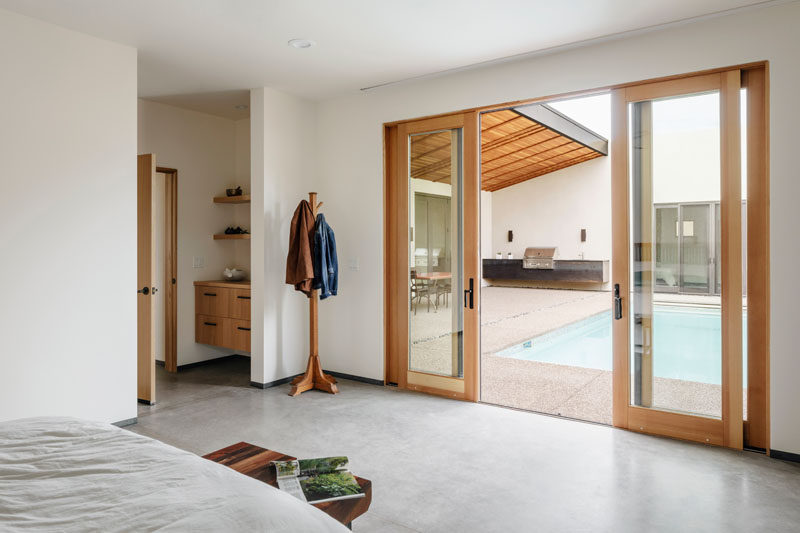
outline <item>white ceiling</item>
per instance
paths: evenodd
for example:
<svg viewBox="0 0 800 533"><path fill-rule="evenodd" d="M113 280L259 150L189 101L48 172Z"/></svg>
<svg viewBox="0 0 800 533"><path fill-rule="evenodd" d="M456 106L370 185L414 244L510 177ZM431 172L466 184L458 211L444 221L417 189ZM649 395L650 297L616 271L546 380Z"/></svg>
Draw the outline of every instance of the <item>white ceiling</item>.
<svg viewBox="0 0 800 533"><path fill-rule="evenodd" d="M723 12L773 1L737 0L445 0L407 0L401 1L357 0L0 0L1 7L106 39L139 48L139 95L146 98L225 91L269 86L312 99L323 99L363 88L582 41ZM292 37L316 40L317 46L302 51L286 45Z"/></svg>

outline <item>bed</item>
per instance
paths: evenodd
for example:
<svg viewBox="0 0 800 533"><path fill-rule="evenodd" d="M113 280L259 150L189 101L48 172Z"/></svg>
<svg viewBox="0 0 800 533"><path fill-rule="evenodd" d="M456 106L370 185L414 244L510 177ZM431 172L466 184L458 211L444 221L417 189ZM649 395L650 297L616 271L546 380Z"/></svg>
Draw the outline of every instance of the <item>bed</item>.
<svg viewBox="0 0 800 533"><path fill-rule="evenodd" d="M152 439L106 424L68 418L45 417L0 422L0 531L28 530L83 531L204 531L337 532L348 531L345 527L318 509L268 485L218 464Z"/></svg>

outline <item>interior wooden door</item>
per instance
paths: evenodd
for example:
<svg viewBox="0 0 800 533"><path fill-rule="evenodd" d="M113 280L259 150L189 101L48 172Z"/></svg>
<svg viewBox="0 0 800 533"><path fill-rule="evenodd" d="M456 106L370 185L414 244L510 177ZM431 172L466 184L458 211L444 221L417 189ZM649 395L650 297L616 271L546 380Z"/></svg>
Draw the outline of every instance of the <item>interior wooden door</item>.
<svg viewBox="0 0 800 533"><path fill-rule="evenodd" d="M178 172L175 168L156 167L156 171L164 174L165 198L164 256L165 260L163 286L158 288L164 292L164 319L165 343L164 350L165 370L173 373L177 372L177 206Z"/></svg>
<svg viewBox="0 0 800 533"><path fill-rule="evenodd" d="M473 401L478 400L480 270L479 245L478 116L476 112L403 123L387 131L386 231L386 320L387 380L396 382L399 387ZM418 217L426 220L425 239L416 229L418 199L431 196L449 199L437 205L437 217Z"/></svg>
<svg viewBox="0 0 800 533"><path fill-rule="evenodd" d="M152 294L155 278L154 229L154 218L152 202L153 179L156 171L155 158L153 154L138 155L137 202L137 396L139 401L146 403L155 403L155 366L154 301Z"/></svg>
<svg viewBox="0 0 800 533"><path fill-rule="evenodd" d="M613 425L639 431L742 449L743 420L742 357L742 266L740 136L740 70L722 72L615 89L612 96L612 191L613 265L615 317L613 325L614 364L613 381ZM658 237L667 231L659 227L653 204L666 202L679 203L687 201L720 201L721 257L683 261L700 276L711 270L707 262L721 260L721 295L671 294L667 297L656 287L658 258L669 244ZM714 233L705 230L708 222L686 214L674 228L675 234L702 249Z"/></svg>

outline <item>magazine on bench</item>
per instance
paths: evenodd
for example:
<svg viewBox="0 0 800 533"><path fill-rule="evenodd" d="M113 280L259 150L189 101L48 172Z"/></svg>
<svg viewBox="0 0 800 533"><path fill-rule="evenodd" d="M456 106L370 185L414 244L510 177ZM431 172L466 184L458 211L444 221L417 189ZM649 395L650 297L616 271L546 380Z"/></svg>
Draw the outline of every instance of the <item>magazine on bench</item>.
<svg viewBox="0 0 800 533"><path fill-rule="evenodd" d="M347 457L327 457L323 458L283 461L272 461L276 468L278 487L301 500L311 503L319 503L344 499L365 497L365 495L352 473L347 470L348 462Z"/></svg>

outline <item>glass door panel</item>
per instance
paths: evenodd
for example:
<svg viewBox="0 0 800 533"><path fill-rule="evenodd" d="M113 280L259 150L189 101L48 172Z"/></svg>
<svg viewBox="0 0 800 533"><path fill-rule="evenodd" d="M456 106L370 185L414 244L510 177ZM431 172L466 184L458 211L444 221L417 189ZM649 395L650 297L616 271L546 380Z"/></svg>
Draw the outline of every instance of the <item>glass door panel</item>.
<svg viewBox="0 0 800 533"><path fill-rule="evenodd" d="M710 289L710 281L714 275L712 251L713 235L710 230L712 226L710 217L708 204L693 205L683 205L681 209L680 233L681 255L681 286L683 292L708 293ZM719 173L715 176L707 175L705 179L719 183ZM691 197L693 191L686 191L687 196ZM712 152L712 156L718 154Z"/></svg>
<svg viewBox="0 0 800 533"><path fill-rule="evenodd" d="M630 205L631 236L630 261L631 270L630 351L630 405L718 418L722 416L721 306L719 298L711 295L716 278L713 257L714 241L712 202L720 200L720 91L709 91L704 93L665 97L629 103ZM673 203L679 207L654 207L658 204ZM676 293L679 285L680 294L664 294L669 287Z"/></svg>
<svg viewBox="0 0 800 533"><path fill-rule="evenodd" d="M409 134L408 138L409 244L409 256L412 260L409 266L409 348L408 371L463 378L463 308L458 294L463 284L463 132L462 127L442 130Z"/></svg>
<svg viewBox="0 0 800 533"><path fill-rule="evenodd" d="M473 401L478 400L479 288L480 257L478 243L480 213L478 172L479 134L477 111L406 122L386 128L387 179L386 184L387 240L386 253L386 323L387 375L402 388Z"/></svg>
<svg viewBox="0 0 800 533"><path fill-rule="evenodd" d="M666 206L655 208L655 229L656 233L655 237L656 263L655 281L658 291L669 292L679 291L680 273L680 253L679 240L680 236L678 207Z"/></svg>

